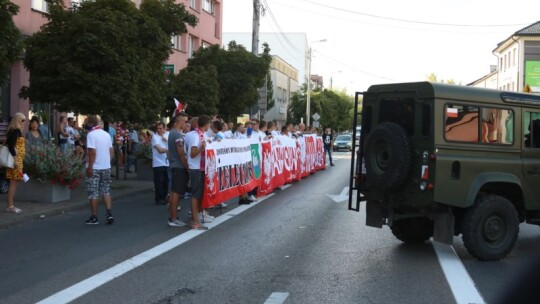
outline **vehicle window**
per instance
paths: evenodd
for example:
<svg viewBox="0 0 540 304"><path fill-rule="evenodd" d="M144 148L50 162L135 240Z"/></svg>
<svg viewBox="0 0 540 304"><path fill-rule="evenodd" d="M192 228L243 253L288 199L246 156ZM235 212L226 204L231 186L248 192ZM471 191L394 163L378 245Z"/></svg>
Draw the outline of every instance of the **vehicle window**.
<svg viewBox="0 0 540 304"><path fill-rule="evenodd" d="M457 105L447 104L445 107L445 139L449 141L455 141L477 143L478 141L478 122L479 108L465 105Z"/></svg>
<svg viewBox="0 0 540 304"><path fill-rule="evenodd" d="M513 112L507 109L493 108L481 108L481 143L498 144L513 144Z"/></svg>
<svg viewBox="0 0 540 304"><path fill-rule="evenodd" d="M514 116L512 110L508 109L494 108L480 108L473 106L449 104L445 106L445 136L446 140L451 141L490 144L513 144L513 134Z"/></svg>
<svg viewBox="0 0 540 304"><path fill-rule="evenodd" d="M540 148L540 113L534 112L526 112L524 119L523 133L524 135L524 143L525 147Z"/></svg>
<svg viewBox="0 0 540 304"><path fill-rule="evenodd" d="M383 99L381 102L379 117L379 123L386 122L392 122L396 123L400 125L405 129L406 133L410 136L414 134L414 99L410 98L398 99L393 99L389 98L387 99Z"/></svg>
<svg viewBox="0 0 540 304"><path fill-rule="evenodd" d="M353 138L349 135L340 135L338 136L337 136L336 140L341 141L349 141Z"/></svg>

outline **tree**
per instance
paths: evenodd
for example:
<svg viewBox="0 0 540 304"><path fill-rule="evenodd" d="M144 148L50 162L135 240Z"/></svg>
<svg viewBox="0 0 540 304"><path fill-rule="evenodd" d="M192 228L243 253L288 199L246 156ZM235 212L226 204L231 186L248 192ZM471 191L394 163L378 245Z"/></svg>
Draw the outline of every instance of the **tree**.
<svg viewBox="0 0 540 304"><path fill-rule="evenodd" d="M443 83L445 83L445 79L438 80L438 78L435 73L432 72L432 73L426 76L427 81L434 83L438 82ZM454 80L452 79L448 79L446 82L448 84L456 84Z"/></svg>
<svg viewBox="0 0 540 304"><path fill-rule="evenodd" d="M183 103L187 103L188 107L186 110L190 115L198 116L203 114L210 115L218 114L219 92L218 74L215 67L211 65L208 69L198 66L193 66L181 70L179 74L173 76L171 80L172 88L172 96L168 99L169 101L165 115L170 117L175 108L173 97Z"/></svg>
<svg viewBox="0 0 540 304"><path fill-rule="evenodd" d="M12 17L18 13L19 7L10 1L8 0L0 0L0 88L7 79L12 64L18 59L22 52L23 46L21 33L15 25Z"/></svg>
<svg viewBox="0 0 540 304"><path fill-rule="evenodd" d="M193 26L195 19L186 12L182 16L183 5L173 5L171 0L143 0L140 11L130 0L106 0L86 1L68 10L64 8L61 0L48 0L49 8L48 23L28 39L27 54L24 63L30 71L30 86L22 89L21 95L35 102L54 103L59 110L85 114L99 114L110 120L125 120L143 122L154 121L163 108L167 91L165 77L161 69L163 64L170 54L170 35L187 31L184 21ZM177 20L176 26L168 26L154 19Z"/></svg>
<svg viewBox="0 0 540 304"><path fill-rule="evenodd" d="M201 67L206 70L212 66L216 68L217 72L217 78L219 85L219 96L218 111L227 121L245 112L246 108L257 104L259 97L258 89L264 85L266 76L269 70L271 59L270 50L265 43L263 52L259 57L247 51L244 46L237 44L232 40L226 49L222 49L219 45L214 45L204 49L197 51L188 63L188 68Z"/></svg>
<svg viewBox="0 0 540 304"><path fill-rule="evenodd" d="M275 103L273 88L273 84L270 73L268 73L266 79L266 94L267 110L268 110L274 107Z"/></svg>
<svg viewBox="0 0 540 304"><path fill-rule="evenodd" d="M317 113L321 116L320 121L320 126L327 126L339 130L347 130L352 127L353 117L353 111L354 105L352 97L343 92L324 90L313 91L312 94L310 103L311 113ZM291 99L288 110L289 118L298 124L303 117L305 122L306 104L306 85L304 84L300 91L296 92Z"/></svg>

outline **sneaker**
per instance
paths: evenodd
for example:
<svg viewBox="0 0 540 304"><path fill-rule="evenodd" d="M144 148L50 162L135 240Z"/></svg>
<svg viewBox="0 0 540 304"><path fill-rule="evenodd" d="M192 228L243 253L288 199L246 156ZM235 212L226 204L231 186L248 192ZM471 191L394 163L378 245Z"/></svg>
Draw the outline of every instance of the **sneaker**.
<svg viewBox="0 0 540 304"><path fill-rule="evenodd" d="M208 230L208 227L205 226L199 223L192 223L191 225L191 229L196 230Z"/></svg>
<svg viewBox="0 0 540 304"><path fill-rule="evenodd" d="M108 214L107 217L107 224L109 225L113 223L114 222L114 218L112 214Z"/></svg>
<svg viewBox="0 0 540 304"><path fill-rule="evenodd" d="M199 214L199 217L198 218L200 222L206 223L210 223L212 222L214 218L212 216Z"/></svg>
<svg viewBox="0 0 540 304"><path fill-rule="evenodd" d="M97 217L92 216L87 220L86 220L85 224L90 225L95 225L99 224L99 221Z"/></svg>
<svg viewBox="0 0 540 304"><path fill-rule="evenodd" d="M229 206L227 204L223 203L222 203L218 205L218 206L222 208L226 208Z"/></svg>
<svg viewBox="0 0 540 304"><path fill-rule="evenodd" d="M174 227L185 227L186 225L186 224L178 220L179 219L171 220L169 217L168 224L169 226Z"/></svg>
<svg viewBox="0 0 540 304"><path fill-rule="evenodd" d="M331 166L335 166L332 162L331 165Z"/></svg>
<svg viewBox="0 0 540 304"><path fill-rule="evenodd" d="M240 199L239 201L239 205L248 205L252 202L246 199Z"/></svg>
<svg viewBox="0 0 540 304"><path fill-rule="evenodd" d="M248 198L249 201L256 202L257 200L257 198L253 195L249 195Z"/></svg>

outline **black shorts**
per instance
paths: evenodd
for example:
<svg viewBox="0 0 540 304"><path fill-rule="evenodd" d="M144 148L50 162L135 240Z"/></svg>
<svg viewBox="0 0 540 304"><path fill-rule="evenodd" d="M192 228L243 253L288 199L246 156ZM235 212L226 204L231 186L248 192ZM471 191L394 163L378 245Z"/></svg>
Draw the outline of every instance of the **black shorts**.
<svg viewBox="0 0 540 304"><path fill-rule="evenodd" d="M182 168L171 168L172 174L172 179L171 190L176 193L180 195L184 195L186 191L189 178L188 174L186 170Z"/></svg>
<svg viewBox="0 0 540 304"><path fill-rule="evenodd" d="M190 174L191 188L191 196L194 198L198 199L202 199L203 197L204 190L205 172L203 171L190 169L189 174Z"/></svg>

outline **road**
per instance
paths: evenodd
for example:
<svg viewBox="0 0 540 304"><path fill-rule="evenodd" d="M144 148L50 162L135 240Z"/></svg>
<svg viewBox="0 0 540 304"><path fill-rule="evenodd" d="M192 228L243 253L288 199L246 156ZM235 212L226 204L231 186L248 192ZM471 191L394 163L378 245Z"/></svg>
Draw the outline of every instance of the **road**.
<svg viewBox="0 0 540 304"><path fill-rule="evenodd" d="M364 214L347 210L346 202L336 203L326 195L338 195L348 183L350 156L345 152L335 153L336 166L328 168L273 194L254 206L224 209L210 230L204 232L166 226L166 207L153 205L153 193L146 193L114 201L114 210L117 221L112 225L87 226L83 224L88 215L86 209L0 231L2 258L0 264L0 303L33 303L46 299L58 304L71 296L75 303L260 303L288 303L456 303L456 299L431 243L419 245L406 245L395 239L388 228L379 229L366 227ZM516 249L502 262L479 262L470 257L457 236L454 245L458 260L462 261L476 288L486 303L492 303L509 283L517 271L540 245L539 230L536 226L522 225ZM187 202L183 201L182 217L187 223Z"/></svg>

